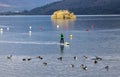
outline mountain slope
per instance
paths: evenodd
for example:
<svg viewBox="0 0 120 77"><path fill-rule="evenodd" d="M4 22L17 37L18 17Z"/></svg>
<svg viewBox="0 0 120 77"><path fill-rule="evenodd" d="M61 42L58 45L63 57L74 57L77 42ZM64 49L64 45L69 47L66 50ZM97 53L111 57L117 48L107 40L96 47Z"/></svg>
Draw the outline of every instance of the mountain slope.
<svg viewBox="0 0 120 77"><path fill-rule="evenodd" d="M78 15L81 14L79 15L84 14L120 14L120 7L119 3L120 5L120 0L64 0L56 2L55 2L42 7L38 7L31 10L30 10L29 14L35 14L39 15L44 14L51 15L54 11L62 9L67 9L73 12Z"/></svg>
<svg viewBox="0 0 120 77"><path fill-rule="evenodd" d="M11 6L9 7L0 6L0 12L11 11L18 11L25 10L29 10L36 7L40 7L50 3L58 1L59 0L0 0L0 5L7 5Z"/></svg>

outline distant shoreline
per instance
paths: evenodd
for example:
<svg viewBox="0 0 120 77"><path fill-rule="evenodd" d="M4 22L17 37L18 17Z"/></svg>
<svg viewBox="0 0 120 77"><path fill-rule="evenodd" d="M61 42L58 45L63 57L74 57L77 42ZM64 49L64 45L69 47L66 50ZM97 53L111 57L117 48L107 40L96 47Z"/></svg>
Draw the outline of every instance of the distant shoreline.
<svg viewBox="0 0 120 77"><path fill-rule="evenodd" d="M50 17L52 15L0 15L0 17L25 17L23 16L28 17L26 16L31 17L38 17L36 16L48 17L49 16ZM96 16L120 16L120 14L110 14L112 15L109 14L107 15L76 15L77 17L80 16L80 17L84 16L85 18L85 16L89 17Z"/></svg>

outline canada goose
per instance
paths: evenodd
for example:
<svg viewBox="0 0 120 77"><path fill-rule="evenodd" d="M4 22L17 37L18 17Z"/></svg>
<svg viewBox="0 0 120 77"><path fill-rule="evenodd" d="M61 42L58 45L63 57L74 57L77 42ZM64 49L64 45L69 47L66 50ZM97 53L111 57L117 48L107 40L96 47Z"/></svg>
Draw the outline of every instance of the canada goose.
<svg viewBox="0 0 120 77"><path fill-rule="evenodd" d="M12 57L12 55L8 56L7 55L7 59L11 59Z"/></svg>
<svg viewBox="0 0 120 77"><path fill-rule="evenodd" d="M80 67L84 67L84 63L83 65L82 63Z"/></svg>
<svg viewBox="0 0 120 77"><path fill-rule="evenodd" d="M44 58L40 56L36 57L42 60Z"/></svg>
<svg viewBox="0 0 120 77"><path fill-rule="evenodd" d="M57 58L58 60L62 61L62 59L64 58L61 57Z"/></svg>
<svg viewBox="0 0 120 77"><path fill-rule="evenodd" d="M80 67L84 70L87 70L87 66L86 66L83 64L82 63Z"/></svg>
<svg viewBox="0 0 120 77"><path fill-rule="evenodd" d="M94 58L91 59L94 60L99 60L99 61L103 59L97 56Z"/></svg>
<svg viewBox="0 0 120 77"><path fill-rule="evenodd" d="M42 63L46 66L47 64L47 62Z"/></svg>
<svg viewBox="0 0 120 77"><path fill-rule="evenodd" d="M108 72L109 67L110 66L106 66L104 67Z"/></svg>
<svg viewBox="0 0 120 77"><path fill-rule="evenodd" d="M89 58L87 56L83 56L84 60L85 59Z"/></svg>
<svg viewBox="0 0 120 77"><path fill-rule="evenodd" d="M99 62L96 60L94 60L94 64L97 64Z"/></svg>
<svg viewBox="0 0 120 77"><path fill-rule="evenodd" d="M24 61L26 61L26 59L21 59Z"/></svg>
<svg viewBox="0 0 120 77"><path fill-rule="evenodd" d="M29 58L27 60L29 61L33 58Z"/></svg>
<svg viewBox="0 0 120 77"><path fill-rule="evenodd" d="M97 60L101 60L103 59L97 56L96 57Z"/></svg>
<svg viewBox="0 0 120 77"><path fill-rule="evenodd" d="M77 60L77 56L72 57L75 59L73 60Z"/></svg>
<svg viewBox="0 0 120 77"><path fill-rule="evenodd" d="M85 66L84 65L83 70L87 70L87 66Z"/></svg>
<svg viewBox="0 0 120 77"><path fill-rule="evenodd" d="M70 64L70 67L74 68L74 65L72 64Z"/></svg>

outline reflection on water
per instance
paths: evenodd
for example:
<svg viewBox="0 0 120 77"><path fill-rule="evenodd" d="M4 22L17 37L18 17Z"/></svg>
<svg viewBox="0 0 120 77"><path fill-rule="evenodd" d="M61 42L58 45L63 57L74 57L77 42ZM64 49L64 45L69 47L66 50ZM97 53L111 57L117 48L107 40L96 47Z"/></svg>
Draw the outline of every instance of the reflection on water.
<svg viewBox="0 0 120 77"><path fill-rule="evenodd" d="M62 55L64 52L64 45L60 45L60 50Z"/></svg>
<svg viewBox="0 0 120 77"><path fill-rule="evenodd" d="M31 37L32 33L32 31L29 31L29 37Z"/></svg>
<svg viewBox="0 0 120 77"><path fill-rule="evenodd" d="M51 19L53 24L54 25L58 28L61 27L68 28L68 26L74 24L75 20L76 19Z"/></svg>

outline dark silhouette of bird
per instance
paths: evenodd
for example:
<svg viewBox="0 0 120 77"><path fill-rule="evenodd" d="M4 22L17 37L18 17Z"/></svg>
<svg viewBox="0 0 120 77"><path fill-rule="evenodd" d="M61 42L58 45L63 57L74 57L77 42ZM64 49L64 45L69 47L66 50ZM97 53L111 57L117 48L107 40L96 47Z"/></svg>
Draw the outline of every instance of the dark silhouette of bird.
<svg viewBox="0 0 120 77"><path fill-rule="evenodd" d="M83 65L82 63L80 67L84 67L84 63Z"/></svg>
<svg viewBox="0 0 120 77"><path fill-rule="evenodd" d="M12 55L8 56L7 55L7 59L11 59L12 57Z"/></svg>
<svg viewBox="0 0 120 77"><path fill-rule="evenodd" d="M98 61L102 60L102 58L97 56L94 56L96 57L91 59L94 60L98 60Z"/></svg>
<svg viewBox="0 0 120 77"><path fill-rule="evenodd" d="M82 63L80 67L84 70L87 70L87 66L86 66L83 64Z"/></svg>
<svg viewBox="0 0 120 77"><path fill-rule="evenodd" d="M89 58L87 56L83 56L84 60L85 59Z"/></svg>
<svg viewBox="0 0 120 77"><path fill-rule="evenodd" d="M58 60L62 61L62 59L64 58L61 57L57 58Z"/></svg>
<svg viewBox="0 0 120 77"><path fill-rule="evenodd" d="M41 59L42 61L43 57L39 56L37 57L35 57Z"/></svg>
<svg viewBox="0 0 120 77"><path fill-rule="evenodd" d="M21 59L24 61L26 61L26 59Z"/></svg>
<svg viewBox="0 0 120 77"><path fill-rule="evenodd" d="M46 66L48 63L46 62L42 63Z"/></svg>
<svg viewBox="0 0 120 77"><path fill-rule="evenodd" d="M85 66L84 65L83 70L87 70L87 66Z"/></svg>
<svg viewBox="0 0 120 77"><path fill-rule="evenodd" d="M29 58L27 60L29 61L33 58Z"/></svg>
<svg viewBox="0 0 120 77"><path fill-rule="evenodd" d="M73 60L77 60L77 56L72 57L75 59Z"/></svg>
<svg viewBox="0 0 120 77"><path fill-rule="evenodd" d="M96 55L96 60L102 60L102 58L101 58L97 56Z"/></svg>
<svg viewBox="0 0 120 77"><path fill-rule="evenodd" d="M109 67L108 65L104 67L108 72Z"/></svg>
<svg viewBox="0 0 120 77"><path fill-rule="evenodd" d="M70 67L74 68L74 64L70 64Z"/></svg>
<svg viewBox="0 0 120 77"><path fill-rule="evenodd" d="M94 60L94 64L97 64L99 62L96 60Z"/></svg>

